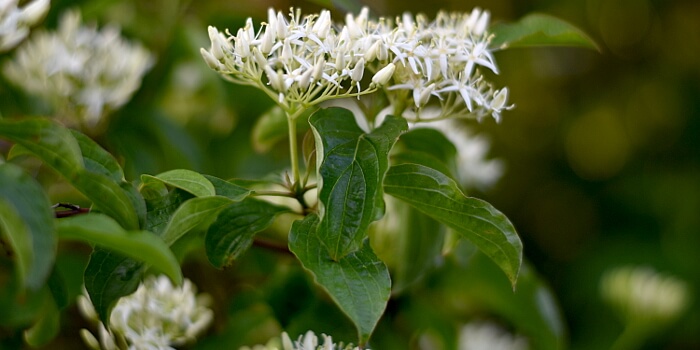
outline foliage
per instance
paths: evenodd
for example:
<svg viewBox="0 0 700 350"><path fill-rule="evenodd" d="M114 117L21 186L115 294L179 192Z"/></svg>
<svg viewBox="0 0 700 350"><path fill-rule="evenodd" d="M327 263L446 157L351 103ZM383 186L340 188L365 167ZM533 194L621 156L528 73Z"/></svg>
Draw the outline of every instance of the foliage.
<svg viewBox="0 0 700 350"><path fill-rule="evenodd" d="M428 72L405 65L384 82L375 79L388 61L357 60L347 63L335 88L299 95L300 101L284 100L279 94L301 88L281 80L283 68L255 73L262 93L220 82L196 56L202 34L201 25L186 21L186 4L179 4L173 15L159 14L169 37L163 38L138 24L150 15L147 6L130 2L124 6L100 1L83 7L85 18L118 19L135 7L140 18L123 24L126 35L139 37L159 59L132 101L99 124L105 128L73 130L50 118L28 116L47 114L47 105L37 104L8 85L0 94L17 94L19 102L0 108L8 117L0 119L3 159L0 163L0 238L9 257L0 259L0 309L9 311L0 316L1 337L9 333L8 344L17 344L19 338L35 348L78 335L77 329L66 335L64 314L84 285L101 321L109 327L110 313L120 299L135 292L145 276L160 272L179 285L187 274L214 298L218 325L197 347L254 345L285 330L293 337L309 329L374 349L403 349L428 344L445 349L458 347L460 325L482 316L497 321L527 338L530 346L539 349L564 349L566 335L557 302L545 280L523 256L523 243L514 223L500 209L459 186L457 147L438 131L408 127L431 117L428 105L443 108L435 119L457 117L480 118L492 112L496 120L512 106L506 105L507 87L497 90L483 84L483 75L459 65L473 91L453 86L459 76L446 74L444 85L410 90L400 84L404 76ZM540 46L600 47L576 27L548 15L531 14L514 23L493 25L481 39L493 49ZM359 110L318 105L335 97L327 91L342 91L343 97L358 98ZM322 5L360 10L355 1L315 1ZM206 62L221 74L235 74L211 61ZM482 61L475 64L497 73L495 63ZM470 101L465 94L478 92L488 96ZM213 47L201 52L216 52L216 35L210 30ZM59 17L59 8L49 13L49 24ZM379 111L385 107L391 109L380 124ZM230 62L215 56L215 61L227 66ZM329 59L323 69L339 64ZM214 15L212 22L225 23ZM373 76L357 73L366 69Z"/></svg>

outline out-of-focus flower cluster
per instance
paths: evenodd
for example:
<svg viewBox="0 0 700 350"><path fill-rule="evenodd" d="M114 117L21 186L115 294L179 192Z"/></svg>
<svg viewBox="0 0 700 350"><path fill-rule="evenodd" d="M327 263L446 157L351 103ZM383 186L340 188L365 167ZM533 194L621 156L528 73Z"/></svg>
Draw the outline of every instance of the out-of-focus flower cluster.
<svg viewBox="0 0 700 350"><path fill-rule="evenodd" d="M372 21L366 8L357 15L347 14L344 24L334 24L329 11L303 17L299 10L292 10L287 17L281 12L268 11L268 20L256 30L251 19L234 35L209 27L211 47L200 51L209 66L233 82L258 87L270 95L289 113L331 99L363 95L384 87L397 115L408 109L415 111L418 118L422 109L433 97L440 102L442 114L438 117L483 117L490 114L499 121L501 111L510 108L507 104L508 88L496 89L484 79L478 67L498 73L489 45L491 37L486 30L489 20L489 12L475 9L469 14L440 12L432 23L423 15L413 16L407 13L395 20L383 18ZM372 79L365 79L365 70L373 74Z"/></svg>
<svg viewBox="0 0 700 350"><path fill-rule="evenodd" d="M600 288L603 299L616 309L626 323L645 322L669 322L677 318L688 305L690 297L688 288L686 283L672 276L661 274L648 267L634 267L628 266L614 269L607 272L601 279Z"/></svg>
<svg viewBox="0 0 700 350"><path fill-rule="evenodd" d="M166 276L150 276L144 280L135 293L120 299L110 315L109 330L98 320L97 315L87 295L80 296L78 302L79 307L84 316L98 324L98 338L84 328L80 334L88 346L94 349L173 349L173 346L180 346L194 341L213 321L213 311L207 307L211 300L207 294L196 295L196 287L186 278L181 287L174 287Z"/></svg>
<svg viewBox="0 0 700 350"><path fill-rule="evenodd" d="M503 161L498 159L489 159L487 158L490 147L490 141L483 135L476 134L463 125L457 120L450 119L418 124L416 125L432 128L442 132L449 141L452 142L457 150L457 158L456 158L459 181L462 186L468 189L473 189L486 190L493 186L501 177L503 174L505 166Z"/></svg>
<svg viewBox="0 0 700 350"><path fill-rule="evenodd" d="M334 343L331 336L322 333L323 344L319 344L319 339L313 331L307 331L305 335L301 335L295 340L293 342L287 333L283 332L280 339L272 339L265 345L257 345L252 347L243 347L239 350L359 350L361 349L350 344L346 345L342 343Z"/></svg>
<svg viewBox="0 0 700 350"><path fill-rule="evenodd" d="M0 53L10 50L26 38L30 31L30 27L36 24L45 16L49 9L50 5L50 0L35 0L21 8L18 7L18 0L0 0Z"/></svg>
<svg viewBox="0 0 700 350"><path fill-rule="evenodd" d="M528 345L526 339L521 336L516 336L509 333L493 323L485 322L473 322L461 327L459 338L459 350L524 350L528 349Z"/></svg>
<svg viewBox="0 0 700 350"><path fill-rule="evenodd" d="M27 42L19 48L13 60L4 66L4 73L13 83L30 93L43 97L55 107L58 114L69 124L82 126L89 129L95 127L108 112L125 104L140 85L143 75L152 66L154 58L146 49L139 44L128 41L121 37L119 27L108 26L100 30L93 26L81 26L81 15L76 10L63 14L56 32L38 32Z"/></svg>

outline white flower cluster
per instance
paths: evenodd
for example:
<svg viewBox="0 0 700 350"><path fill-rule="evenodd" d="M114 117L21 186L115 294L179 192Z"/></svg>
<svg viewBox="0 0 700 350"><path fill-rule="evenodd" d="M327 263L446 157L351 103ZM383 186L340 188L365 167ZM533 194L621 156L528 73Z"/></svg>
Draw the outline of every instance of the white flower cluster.
<svg viewBox="0 0 700 350"><path fill-rule="evenodd" d="M628 266L614 269L607 272L601 280L600 289L603 298L620 312L626 322L665 322L670 321L678 317L689 302L689 292L686 283L672 276L661 274L648 267L634 267Z"/></svg>
<svg viewBox="0 0 700 350"><path fill-rule="evenodd" d="M255 86L269 94L289 113L330 99L363 95L383 87L399 114L408 108L419 111L434 97L439 100L445 117L474 116L480 118L490 114L499 121L501 111L510 108L507 104L508 88L496 90L479 74L479 66L498 73L489 45L491 37L486 30L489 20L489 12L475 9L469 14L440 12L432 23L421 15L414 17L407 13L393 21L382 17L377 21L370 20L368 11L365 7L357 16L347 14L344 24L333 24L329 10L302 18L299 10L291 10L288 18L281 12L268 11L268 20L256 30L251 19L234 35L221 33L215 27L209 27L211 46L209 50L201 49L202 55L209 66L233 82ZM369 84L363 85L366 70L373 74Z"/></svg>
<svg viewBox="0 0 700 350"><path fill-rule="evenodd" d="M95 127L106 113L125 104L140 85L142 77L153 64L153 56L139 44L130 42L121 37L119 28L111 26L106 27L99 31L93 26L82 26L80 12L72 11L62 15L57 32L38 32L26 43L19 48L15 58L4 67L5 74L14 83L30 93L44 97L57 108L59 113L68 114L66 122L91 128Z"/></svg>
<svg viewBox="0 0 700 350"><path fill-rule="evenodd" d="M21 8L18 8L18 0L0 0L0 53L10 50L26 38L29 33L31 27L42 19L48 11L50 6L50 0L35 0Z"/></svg>
<svg viewBox="0 0 700 350"><path fill-rule="evenodd" d="M88 346L94 349L114 350L119 349L173 349L173 346L180 346L192 341L208 327L213 319L213 311L207 307L210 301L208 295L204 294L196 295L196 287L186 278L181 287L174 287L166 276L155 277L151 276L144 280L135 293L120 299L110 315L110 325L108 330L102 323L98 323L98 334L99 340L87 330L83 329L81 335ZM78 304L81 311L89 320L97 321L97 316L88 297L84 295L79 297Z"/></svg>
<svg viewBox="0 0 700 350"><path fill-rule="evenodd" d="M526 339L521 336L516 336L512 335L495 324L487 322L473 322L466 325L461 329L459 339L459 350L524 350L528 349L528 345Z"/></svg>
<svg viewBox="0 0 700 350"><path fill-rule="evenodd" d="M251 348L249 347L243 347L239 350L361 350L359 347L355 347L351 344L347 345L340 343L337 344L333 342L332 337L322 333L323 344L319 346L319 339L313 331L307 331L305 335L300 335L297 340L293 341L286 332L283 332L281 336L281 349L280 348L276 341L271 341L266 345L257 345Z"/></svg>

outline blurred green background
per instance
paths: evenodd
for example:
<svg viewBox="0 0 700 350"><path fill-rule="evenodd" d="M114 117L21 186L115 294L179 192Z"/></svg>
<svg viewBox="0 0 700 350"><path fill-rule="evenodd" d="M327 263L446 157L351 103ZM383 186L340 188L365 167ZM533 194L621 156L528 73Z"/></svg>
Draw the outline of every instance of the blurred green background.
<svg viewBox="0 0 700 350"><path fill-rule="evenodd" d="M679 321L649 341L644 349L700 349L700 309L696 292L700 286L700 5L696 0L659 1L643 0L541 0L443 1L391 0L369 4L374 15L394 16L404 11L423 12L432 18L439 9L470 11L475 5L492 11L492 22L515 20L531 12L548 13L578 26L598 42L602 51L557 48L508 50L494 54L502 74L494 78L498 86L508 86L516 108L505 113L500 125L489 119L472 127L492 139L491 156L506 161L506 173L491 191L473 194L492 203L511 219L523 239L526 257L554 291L564 317L569 349L602 349L608 347L623 328L611 310L599 299L599 279L607 269L623 265L646 265L689 282L694 301ZM202 61L198 47L208 47L207 24L235 31L249 16L262 21L269 6L281 10L300 5L307 14L322 8L317 2L231 1L124 1L102 0L82 1L54 0L45 25L51 29L64 9L80 7L87 22L120 23L124 36L141 41L158 56L156 66L146 75L143 85L129 104L111 116L110 128L99 141L123 160L131 180L141 173L155 174L171 168L187 168L222 177L256 178L286 167L287 150L279 146L263 154L254 152L250 136L256 118L272 105L261 92L225 82ZM186 265L192 279L217 299L230 292L224 282L236 286L237 299L230 302L230 314L242 318L225 326L231 332L257 326L276 328L259 315L274 313L284 320L286 306L282 297L270 297L253 313L256 284L236 285L237 281L283 275L265 280L269 288L284 286L277 292L303 296L313 293L307 284L295 282L302 272L291 263L284 273L270 267L268 253L253 253L243 272L235 275L214 270L203 260ZM46 112L46 108L3 81L0 85L0 110L5 117ZM54 198L62 198L64 187L54 184L48 189ZM356 3L338 0L336 16ZM306 313L309 318L329 305L316 305ZM66 258L58 264L65 269L79 263ZM76 345L67 334L55 344ZM232 334L218 337L237 345ZM245 313L236 307L247 304ZM246 317L246 311L261 318Z"/></svg>

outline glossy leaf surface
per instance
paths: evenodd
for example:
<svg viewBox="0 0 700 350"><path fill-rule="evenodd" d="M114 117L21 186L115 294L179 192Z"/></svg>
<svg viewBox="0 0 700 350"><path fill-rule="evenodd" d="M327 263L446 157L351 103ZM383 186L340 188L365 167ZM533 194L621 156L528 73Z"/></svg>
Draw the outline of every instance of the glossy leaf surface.
<svg viewBox="0 0 700 350"><path fill-rule="evenodd" d="M522 261L522 244L514 228L506 216L486 202L475 198L467 197L461 192L453 180L436 170L419 164L401 164L392 167L388 172L384 182L384 188L385 192L411 205L420 211L452 228L463 237L467 238L499 265L514 286Z"/></svg>
<svg viewBox="0 0 700 350"><path fill-rule="evenodd" d="M215 267L220 268L230 265L232 260L236 259L248 249L253 243L254 235L270 226L277 215L289 211L288 208L277 206L267 202L251 198L248 198L240 202L234 202L224 209L218 216L215 222L209 227L205 239L205 246L208 259Z"/></svg>
<svg viewBox="0 0 700 350"><path fill-rule="evenodd" d="M182 169L177 169L169 171L154 176L146 175L142 175L142 178L146 178L151 177L159 180L166 184L186 191L198 197L212 196L216 194L214 186L209 180L199 173L190 170Z"/></svg>
<svg viewBox="0 0 700 350"><path fill-rule="evenodd" d="M77 142L82 155L85 167L88 171L104 175L116 182L123 181L124 179L124 174L121 167L113 156L94 142L94 141L85 135L75 130L71 130L71 133Z"/></svg>
<svg viewBox="0 0 700 350"><path fill-rule="evenodd" d="M137 288L146 269L146 265L140 261L130 258L118 253L97 246L91 255L90 260L84 272L84 283L93 305L100 319L103 323L108 324L111 310L116 304L119 298L133 293Z"/></svg>
<svg viewBox="0 0 700 350"><path fill-rule="evenodd" d="M234 201L239 201L248 196L251 192L251 190L229 181L224 180L213 176L208 175L204 175L205 178L211 182L214 187L216 195L225 197L230 199Z"/></svg>
<svg viewBox="0 0 700 350"><path fill-rule="evenodd" d="M562 20L548 15L535 13L525 16L517 22L510 24L498 24L488 30L495 35L490 45L496 47L505 46L509 48L522 47L545 46L560 46L581 47L599 50L596 43L582 31L574 26Z"/></svg>
<svg viewBox="0 0 700 350"><path fill-rule="evenodd" d="M406 121L401 118L388 116L382 125L367 135L357 125L351 111L339 108L329 108L320 110L311 116L309 121L315 133L318 156L320 161L319 174L321 178L319 194L321 220L318 233L332 258L338 260L345 255L360 248L370 223L380 218L384 211L383 193L381 184L388 167L388 153L400 134L407 129Z"/></svg>
<svg viewBox="0 0 700 350"><path fill-rule="evenodd" d="M160 235L166 243L170 245L192 229L200 225L205 225L212 222L220 212L230 204L231 200L225 197L217 196L205 197L193 198L183 203L173 214L168 224Z"/></svg>
<svg viewBox="0 0 700 350"><path fill-rule="evenodd" d="M178 284L182 281L182 274L177 260L166 244L159 237L148 231L136 231L128 232L123 229L112 219L102 214L91 213L58 220L57 231L59 238L66 240L78 240L88 242L119 253L123 255L145 263L154 267L165 274Z"/></svg>
<svg viewBox="0 0 700 350"><path fill-rule="evenodd" d="M346 255L337 261L333 260L326 250L323 239L317 232L319 221L315 214L311 214L303 220L296 221L292 226L289 241L289 248L295 254L302 264L313 276L317 284L323 287L339 307L352 321L356 325L360 344L365 344L376 326L386 307L391 292L391 281L387 267L373 252L367 242L358 250Z"/></svg>

